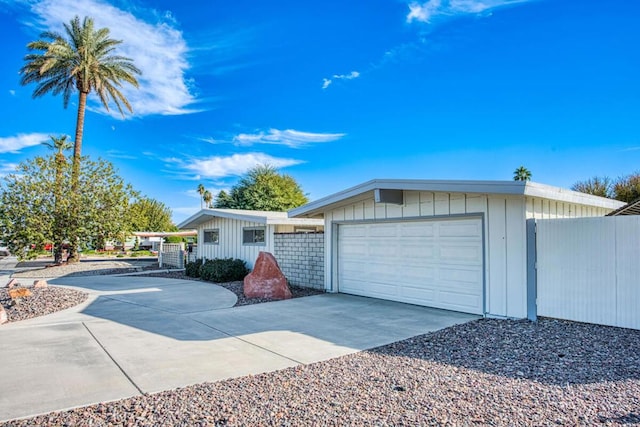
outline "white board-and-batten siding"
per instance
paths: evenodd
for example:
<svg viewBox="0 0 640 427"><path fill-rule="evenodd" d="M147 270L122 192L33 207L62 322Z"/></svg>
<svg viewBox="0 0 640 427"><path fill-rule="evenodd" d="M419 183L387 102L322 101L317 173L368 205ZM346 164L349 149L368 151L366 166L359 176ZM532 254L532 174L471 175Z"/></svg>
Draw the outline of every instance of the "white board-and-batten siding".
<svg viewBox="0 0 640 427"><path fill-rule="evenodd" d="M223 218L214 218L198 227L198 257L206 259L225 258L235 258L244 260L247 264L248 268L252 269L260 251L265 251L273 253L274 247L274 238L273 236L275 232L293 232L293 226L265 224L254 222ZM265 227L265 244L243 244L243 229L247 227ZM204 230L219 229L219 244L204 243Z"/></svg>
<svg viewBox="0 0 640 427"><path fill-rule="evenodd" d="M580 216L603 215L607 213L600 209L522 196L515 196L413 191L404 191L404 203L400 205L384 203L375 203L372 192L356 201L325 211L325 252L333 255L325 257L325 286L328 291L336 291L337 279L335 265L337 265L336 240L334 225L352 221L366 221L426 218L442 218L451 215L482 216L484 223L485 295L485 309L488 316L523 318L527 315L526 287L527 271L526 236L526 218L532 218L538 215L568 215L574 212Z"/></svg>

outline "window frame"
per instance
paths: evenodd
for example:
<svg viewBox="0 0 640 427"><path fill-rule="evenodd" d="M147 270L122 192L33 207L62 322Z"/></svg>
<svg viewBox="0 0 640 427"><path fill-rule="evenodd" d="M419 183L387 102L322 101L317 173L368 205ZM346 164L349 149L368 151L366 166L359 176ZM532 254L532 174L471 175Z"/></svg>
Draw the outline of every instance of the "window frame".
<svg viewBox="0 0 640 427"><path fill-rule="evenodd" d="M220 235L220 229L218 228L212 228L210 229L204 229L203 232L203 244L210 245L219 245ZM206 241L206 234L209 233L214 233L218 236L215 242L210 242Z"/></svg>
<svg viewBox="0 0 640 427"><path fill-rule="evenodd" d="M267 231L265 226L252 226L248 227L242 227L242 246L266 246L266 235ZM263 234L262 241L255 241L256 235L255 231L262 231ZM246 241L245 236L248 231L252 232L253 241Z"/></svg>

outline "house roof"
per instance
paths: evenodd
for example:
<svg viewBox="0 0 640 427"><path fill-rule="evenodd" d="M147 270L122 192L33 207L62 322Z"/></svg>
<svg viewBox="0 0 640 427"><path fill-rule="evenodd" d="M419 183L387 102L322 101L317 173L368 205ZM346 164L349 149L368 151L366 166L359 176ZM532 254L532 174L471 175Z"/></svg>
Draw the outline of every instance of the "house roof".
<svg viewBox="0 0 640 427"><path fill-rule="evenodd" d="M146 238L151 237L165 237L176 236L180 237L187 236L193 236L197 235L197 231L193 230L186 230L188 231L168 232L133 232L134 236Z"/></svg>
<svg viewBox="0 0 640 427"><path fill-rule="evenodd" d="M633 215L640 215L640 198L628 203L612 212L609 213L608 216Z"/></svg>
<svg viewBox="0 0 640 427"><path fill-rule="evenodd" d="M591 195L566 189L528 181L480 181L458 180L414 180L392 179L374 179L320 199L289 211L289 217L311 217L319 215L331 205L338 205L366 197L372 197L375 190L406 190L440 192L514 195L515 196L529 196L610 209L618 209L623 203L619 201Z"/></svg>
<svg viewBox="0 0 640 427"><path fill-rule="evenodd" d="M268 225L302 225L317 226L324 225L324 220L300 218L290 218L287 212L256 211L252 210L226 209L202 209L178 225L178 229L193 229L215 217L251 222Z"/></svg>

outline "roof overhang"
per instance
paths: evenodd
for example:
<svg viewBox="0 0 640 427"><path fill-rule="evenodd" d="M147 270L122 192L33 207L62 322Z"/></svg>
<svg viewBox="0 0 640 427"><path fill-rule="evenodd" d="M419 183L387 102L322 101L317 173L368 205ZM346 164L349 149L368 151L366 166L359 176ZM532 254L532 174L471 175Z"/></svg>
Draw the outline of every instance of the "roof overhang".
<svg viewBox="0 0 640 427"><path fill-rule="evenodd" d="M133 235L139 237L168 237L175 236L180 237L189 236L193 236L197 235L197 230L185 230L187 231L169 232L133 232Z"/></svg>
<svg viewBox="0 0 640 427"><path fill-rule="evenodd" d="M376 190L394 190L440 192L474 194L494 194L518 196L528 196L610 209L616 209L624 204L619 201L578 192L567 189L526 181L477 181L455 180L424 180L374 179L312 202L289 211L289 217L312 217L320 215L330 208L366 197L374 197Z"/></svg>
<svg viewBox="0 0 640 427"><path fill-rule="evenodd" d="M320 226L324 225L324 221L320 219L294 218L290 218L286 212L273 212L245 210L227 209L203 209L198 212L178 225L178 229L192 229L211 220L213 218L222 218L268 225L297 225Z"/></svg>

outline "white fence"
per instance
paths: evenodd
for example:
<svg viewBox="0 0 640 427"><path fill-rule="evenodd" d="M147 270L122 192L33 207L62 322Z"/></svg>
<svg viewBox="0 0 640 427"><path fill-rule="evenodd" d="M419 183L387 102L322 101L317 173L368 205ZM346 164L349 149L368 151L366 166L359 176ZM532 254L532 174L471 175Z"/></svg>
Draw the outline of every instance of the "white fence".
<svg viewBox="0 0 640 427"><path fill-rule="evenodd" d="M640 329L640 216L617 216L592 218L536 220L537 292L537 315L600 324Z"/></svg>

